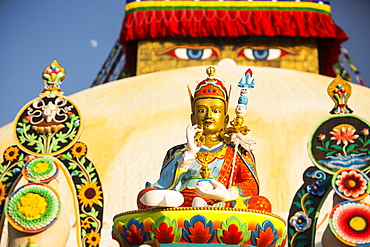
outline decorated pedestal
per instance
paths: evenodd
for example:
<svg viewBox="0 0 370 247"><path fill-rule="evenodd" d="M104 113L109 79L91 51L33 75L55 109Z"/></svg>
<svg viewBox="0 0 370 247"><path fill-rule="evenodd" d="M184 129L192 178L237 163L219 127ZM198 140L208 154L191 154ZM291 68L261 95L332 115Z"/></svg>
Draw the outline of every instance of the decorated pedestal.
<svg viewBox="0 0 370 247"><path fill-rule="evenodd" d="M114 217L114 221L112 233L114 239L118 241L122 247L135 246L139 246L145 243L152 246L169 246L174 247L179 246L208 246L212 247L221 246L262 246L281 247L285 246L286 236L285 221L279 216L274 214L255 210L226 208L204 207L191 207L183 208L161 208L131 211L119 214Z"/></svg>

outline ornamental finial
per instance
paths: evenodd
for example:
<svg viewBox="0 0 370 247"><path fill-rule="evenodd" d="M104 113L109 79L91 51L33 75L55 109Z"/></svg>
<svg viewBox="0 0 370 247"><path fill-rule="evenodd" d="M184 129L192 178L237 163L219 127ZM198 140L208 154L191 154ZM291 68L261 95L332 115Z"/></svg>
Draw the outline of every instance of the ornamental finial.
<svg viewBox="0 0 370 247"><path fill-rule="evenodd" d="M216 73L216 69L213 67L211 66L207 68L206 71L206 72L208 76L208 78L213 78L214 77Z"/></svg>
<svg viewBox="0 0 370 247"><path fill-rule="evenodd" d="M60 85L64 79L66 75L64 68L60 66L56 59L43 71L42 76L44 83L44 91L39 95L41 96L45 96L49 98L52 98L56 96L60 96L64 94L63 93L60 89Z"/></svg>
<svg viewBox="0 0 370 247"><path fill-rule="evenodd" d="M347 104L348 100L351 95L352 91L352 89L349 83L343 79L340 75L336 75L338 76L329 84L327 91L332 100L334 101L335 105L333 109L332 109L330 113L333 114L346 114L354 112L349 108Z"/></svg>

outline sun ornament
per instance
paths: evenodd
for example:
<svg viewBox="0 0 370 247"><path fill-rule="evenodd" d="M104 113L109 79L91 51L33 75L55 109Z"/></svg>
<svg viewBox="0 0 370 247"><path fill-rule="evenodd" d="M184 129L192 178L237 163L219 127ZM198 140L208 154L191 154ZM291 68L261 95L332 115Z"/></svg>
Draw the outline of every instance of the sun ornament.
<svg viewBox="0 0 370 247"><path fill-rule="evenodd" d="M332 181L332 185L336 193L343 198L347 200L355 200L359 201L367 197L369 194L370 187L368 185L369 179L367 175L360 171L356 169L345 168L338 171L333 177Z"/></svg>
<svg viewBox="0 0 370 247"><path fill-rule="evenodd" d="M57 164L54 159L53 159L49 157L40 157L32 160L26 163L26 164L22 171L25 178L30 181L35 182L48 182L55 178L57 176L59 169Z"/></svg>
<svg viewBox="0 0 370 247"><path fill-rule="evenodd" d="M71 149L71 153L74 157L79 158L80 158L85 155L86 155L87 151L87 147L84 143L80 142L76 142Z"/></svg>
<svg viewBox="0 0 370 247"><path fill-rule="evenodd" d="M101 198L102 191L100 190L101 186L97 186L97 182L93 183L91 183L87 182L87 183L82 185L81 189L78 190L78 195L76 196L80 199L80 203L84 205L89 205L91 208L93 204L97 204L102 197Z"/></svg>
<svg viewBox="0 0 370 247"><path fill-rule="evenodd" d="M19 148L18 148L15 146L11 146L7 148L4 153L4 160L8 161L12 161L16 159L19 155Z"/></svg>
<svg viewBox="0 0 370 247"><path fill-rule="evenodd" d="M346 201L336 205L332 210L329 217L330 228L334 235L341 241L346 244L350 246L369 246L370 242L370 205L364 202L352 201Z"/></svg>
<svg viewBox="0 0 370 247"><path fill-rule="evenodd" d="M54 223L59 216L61 205L58 193L50 186L46 184L34 183L30 183L21 187L7 198L5 208L5 214L10 224L16 229L23 232L29 232L36 233L44 230Z"/></svg>

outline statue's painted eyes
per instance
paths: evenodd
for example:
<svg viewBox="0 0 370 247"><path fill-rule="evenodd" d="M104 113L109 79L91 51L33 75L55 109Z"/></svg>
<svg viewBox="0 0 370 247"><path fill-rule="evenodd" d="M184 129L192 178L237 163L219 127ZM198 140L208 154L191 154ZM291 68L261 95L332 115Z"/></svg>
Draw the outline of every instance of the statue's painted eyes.
<svg viewBox="0 0 370 247"><path fill-rule="evenodd" d="M198 113L206 113L206 109L200 109L199 108Z"/></svg>
<svg viewBox="0 0 370 247"><path fill-rule="evenodd" d="M301 52L284 47L250 47L245 46L243 47L237 48L236 53L239 58L241 56L246 58L249 60L269 61L278 59L284 56L289 54L292 55L297 55Z"/></svg>
<svg viewBox="0 0 370 247"><path fill-rule="evenodd" d="M212 112L215 113L219 113L222 112L218 109L212 109Z"/></svg>
<svg viewBox="0 0 370 247"><path fill-rule="evenodd" d="M216 57L220 58L221 56L220 57L221 52L218 47L208 46L196 46L184 45L181 45L177 46L172 46L161 51L154 52L158 55L169 55L179 59L186 60L204 60L208 59L212 57Z"/></svg>

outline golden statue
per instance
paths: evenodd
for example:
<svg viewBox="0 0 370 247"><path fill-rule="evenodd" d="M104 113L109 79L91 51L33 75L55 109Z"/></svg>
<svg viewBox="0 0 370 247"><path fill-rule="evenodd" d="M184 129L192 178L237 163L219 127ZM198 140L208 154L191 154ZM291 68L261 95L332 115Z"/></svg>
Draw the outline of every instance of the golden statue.
<svg viewBox="0 0 370 247"><path fill-rule="evenodd" d="M254 158L249 145L242 145L238 142L233 141L234 134L245 135L249 131L247 127L243 125L243 118L240 114L233 122L233 127L227 128L230 119L227 113L229 95L223 83L214 77L215 67L208 67L207 71L208 77L197 85L194 96L190 93L192 111L191 116L191 124L186 128L187 144L175 146L167 152L162 168L159 180L155 183L147 183L147 188L140 192L138 198L138 207L142 209L150 207L188 207L192 206L197 207L210 206L254 209L271 212L271 205L267 198L259 195L259 185ZM230 138L225 142L225 137Z"/></svg>

